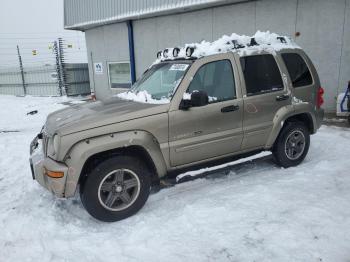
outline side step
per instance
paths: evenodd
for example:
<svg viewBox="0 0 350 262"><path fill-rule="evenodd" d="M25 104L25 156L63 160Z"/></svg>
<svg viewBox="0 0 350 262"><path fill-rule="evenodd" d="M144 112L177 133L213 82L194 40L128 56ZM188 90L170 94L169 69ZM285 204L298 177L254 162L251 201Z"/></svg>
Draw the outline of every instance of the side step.
<svg viewBox="0 0 350 262"><path fill-rule="evenodd" d="M239 159L235 161L228 162L223 164L190 171L178 174L176 177L166 177L160 180L160 186L159 184L160 189L168 188L176 185L182 183L205 177L212 176L218 177L227 176L231 172L239 169L248 164L248 163L265 161L271 159L271 152L265 151L258 154L251 156Z"/></svg>

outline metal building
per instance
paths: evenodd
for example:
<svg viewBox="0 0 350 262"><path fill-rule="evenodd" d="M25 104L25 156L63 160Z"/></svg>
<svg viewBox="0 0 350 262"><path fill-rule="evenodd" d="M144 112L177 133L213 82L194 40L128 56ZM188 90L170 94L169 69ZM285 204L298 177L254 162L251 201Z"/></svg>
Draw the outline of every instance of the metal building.
<svg viewBox="0 0 350 262"><path fill-rule="evenodd" d="M350 0L259 0L253 1L243 0L70 0L64 0L64 23L66 29L85 31L89 62L89 70L91 87L95 92L98 99L103 99L118 91L122 88L128 87L155 60L157 51L167 48L205 40L212 41L225 34L235 33L249 35L254 34L257 30L274 32L293 37L298 44L304 48L315 64L318 70L322 84L326 91L325 100L325 108L328 112L335 111L337 94L344 90L347 82L350 78Z"/></svg>

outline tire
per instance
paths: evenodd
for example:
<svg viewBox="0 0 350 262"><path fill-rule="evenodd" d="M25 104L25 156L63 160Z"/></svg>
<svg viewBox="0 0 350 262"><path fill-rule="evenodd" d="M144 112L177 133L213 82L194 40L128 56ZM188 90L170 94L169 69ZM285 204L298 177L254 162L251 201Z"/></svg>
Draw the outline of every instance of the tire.
<svg viewBox="0 0 350 262"><path fill-rule="evenodd" d="M310 136L309 131L305 125L301 122L288 122L283 128L274 144L273 150L273 154L276 164L285 168L299 165L303 161L307 154L309 149L310 143Z"/></svg>
<svg viewBox="0 0 350 262"><path fill-rule="evenodd" d="M108 159L99 164L89 172L80 190L80 195L82 203L84 207L90 215L99 220L106 222L113 222L121 220L131 216L138 212L144 205L147 200L150 193L151 183L151 175L145 164L138 159L133 157L120 155Z"/></svg>

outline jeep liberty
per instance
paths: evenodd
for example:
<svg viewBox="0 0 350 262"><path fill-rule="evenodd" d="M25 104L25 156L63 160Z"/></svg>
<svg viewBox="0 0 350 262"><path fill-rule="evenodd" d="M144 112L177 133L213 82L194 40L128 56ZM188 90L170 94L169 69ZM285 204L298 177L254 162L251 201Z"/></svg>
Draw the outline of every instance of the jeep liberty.
<svg viewBox="0 0 350 262"><path fill-rule="evenodd" d="M117 95L107 100L75 105L50 114L41 132L32 142L30 162L33 178L39 183L58 197L67 198L74 196L78 188L83 206L95 218L104 221L117 221L133 215L143 207L150 193L151 187L172 172L178 172L214 161L251 152L267 150L271 151L277 165L287 168L300 164L308 152L311 134L315 134L323 117L323 92L315 67L303 50L284 37L276 37L276 43L267 44L253 38L247 43L240 39L232 39L219 48L212 46L217 52L201 52L201 46L192 45L185 48L170 48L158 53L158 59L140 78L128 92Z"/></svg>

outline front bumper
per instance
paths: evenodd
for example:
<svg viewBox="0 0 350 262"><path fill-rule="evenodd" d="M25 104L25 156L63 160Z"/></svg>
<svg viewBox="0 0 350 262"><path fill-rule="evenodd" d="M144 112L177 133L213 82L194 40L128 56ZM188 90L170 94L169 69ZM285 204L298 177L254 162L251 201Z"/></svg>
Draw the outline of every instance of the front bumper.
<svg viewBox="0 0 350 262"><path fill-rule="evenodd" d="M41 141L36 137L31 144L30 153L30 157L29 161L31 166L32 176L40 185L47 189L51 192L58 197L64 197L65 187L67 174L68 172L68 168L65 164L59 163L51 159L52 158L45 157L41 148ZM64 176L61 178L54 178L50 177L46 174L47 170L58 172L63 172Z"/></svg>

